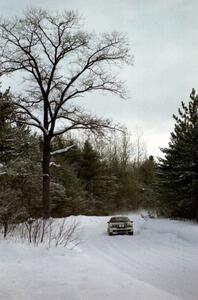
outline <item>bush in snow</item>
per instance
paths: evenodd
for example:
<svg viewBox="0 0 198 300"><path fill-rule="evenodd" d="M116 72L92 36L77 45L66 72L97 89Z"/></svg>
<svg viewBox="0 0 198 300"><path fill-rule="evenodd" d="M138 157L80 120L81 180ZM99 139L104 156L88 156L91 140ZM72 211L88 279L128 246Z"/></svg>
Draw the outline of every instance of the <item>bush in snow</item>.
<svg viewBox="0 0 198 300"><path fill-rule="evenodd" d="M17 225L14 230L12 236L24 242L28 241L28 242L33 244L38 245L42 243L48 247L55 246L55 247L59 246L73 248L78 244L78 223L75 218L69 217L70 218L56 219L51 218L47 220L43 219L36 219L30 218L25 222Z"/></svg>
<svg viewBox="0 0 198 300"><path fill-rule="evenodd" d="M14 188L12 186L13 182L3 182L1 179L0 192L0 225L2 226L4 239L6 237L9 231L12 231L16 224L20 222L25 220L27 217L27 213L26 208L22 206L20 201L21 193L20 189Z"/></svg>

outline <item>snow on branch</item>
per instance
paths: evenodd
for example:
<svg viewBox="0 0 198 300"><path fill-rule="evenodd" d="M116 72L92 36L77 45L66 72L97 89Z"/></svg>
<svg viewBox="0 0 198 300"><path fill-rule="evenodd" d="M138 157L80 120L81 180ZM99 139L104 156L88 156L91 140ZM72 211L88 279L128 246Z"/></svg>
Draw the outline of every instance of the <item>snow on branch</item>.
<svg viewBox="0 0 198 300"><path fill-rule="evenodd" d="M62 166L60 164L56 164L56 163L52 161L51 163L50 161L50 167L53 167L51 166L56 167L58 168Z"/></svg>
<svg viewBox="0 0 198 300"><path fill-rule="evenodd" d="M4 172L0 172L0 176L2 176L8 173Z"/></svg>
<svg viewBox="0 0 198 300"><path fill-rule="evenodd" d="M71 145L65 148L56 150L50 153L51 156L62 154L67 152L76 145L73 145L75 144Z"/></svg>

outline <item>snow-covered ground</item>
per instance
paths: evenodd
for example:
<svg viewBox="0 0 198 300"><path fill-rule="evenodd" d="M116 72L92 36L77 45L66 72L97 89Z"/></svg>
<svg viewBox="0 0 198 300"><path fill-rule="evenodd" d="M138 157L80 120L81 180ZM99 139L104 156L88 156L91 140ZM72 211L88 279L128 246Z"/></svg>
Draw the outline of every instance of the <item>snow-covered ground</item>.
<svg viewBox="0 0 198 300"><path fill-rule="evenodd" d="M137 215L129 215L134 222L135 236L108 236L106 232L108 217L91 217L81 216L77 217L80 227L79 237L80 243L74 250L59 247L47 249L43 247L24 244L17 242L0 239L0 300L109 300L127 300L131 299L138 300L198 300L198 225L185 222L160 219L150 219L146 221Z"/></svg>

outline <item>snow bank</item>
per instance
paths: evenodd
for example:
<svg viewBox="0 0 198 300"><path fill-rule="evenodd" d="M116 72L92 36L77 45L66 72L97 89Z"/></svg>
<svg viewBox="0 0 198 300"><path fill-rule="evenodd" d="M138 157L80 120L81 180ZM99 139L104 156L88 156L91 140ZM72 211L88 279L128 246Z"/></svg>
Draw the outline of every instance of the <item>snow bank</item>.
<svg viewBox="0 0 198 300"><path fill-rule="evenodd" d="M147 228L157 233L165 235L165 234L174 236L174 238L181 239L184 241L189 242L193 244L198 244L198 225L188 221L178 221L163 219L159 219L155 220L149 220L149 222Z"/></svg>

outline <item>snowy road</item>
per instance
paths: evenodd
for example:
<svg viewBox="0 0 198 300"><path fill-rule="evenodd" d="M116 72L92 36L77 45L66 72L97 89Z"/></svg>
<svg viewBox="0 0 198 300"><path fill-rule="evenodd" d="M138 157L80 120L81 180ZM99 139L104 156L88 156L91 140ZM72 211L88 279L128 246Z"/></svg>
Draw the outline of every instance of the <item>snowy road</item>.
<svg viewBox="0 0 198 300"><path fill-rule="evenodd" d="M135 236L110 236L106 234L107 217L91 217L79 216L80 230L80 245L75 251L70 251L63 248L51 248L50 250L1 241L0 246L1 261L0 266L0 300L55 300L126 300L130 299L141 300L198 300L198 225L178 221L160 220L151 220L145 221L138 216L133 215Z"/></svg>

